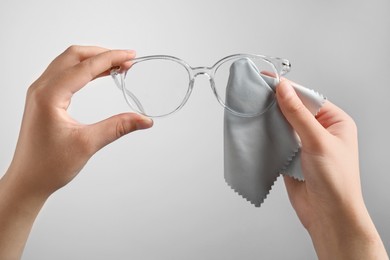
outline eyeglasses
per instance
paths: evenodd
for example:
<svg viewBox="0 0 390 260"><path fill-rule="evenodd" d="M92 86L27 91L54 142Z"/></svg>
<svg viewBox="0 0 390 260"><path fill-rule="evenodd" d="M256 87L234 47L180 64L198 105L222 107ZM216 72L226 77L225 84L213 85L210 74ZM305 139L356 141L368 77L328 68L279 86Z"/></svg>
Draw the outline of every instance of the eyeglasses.
<svg viewBox="0 0 390 260"><path fill-rule="evenodd" d="M116 84L122 91L126 101L133 110L149 117L161 117L169 115L181 109L187 101L193 89L195 78L200 75L204 75L208 77L212 91L220 104L228 111L235 115L243 117L251 117L259 115L265 112L265 110L261 111L243 111L239 108L232 107L225 102L227 88L231 74L232 66L240 60L244 59L250 62L257 70L260 74L265 72L273 77L275 84L279 83L280 77L290 71L291 66L288 60L275 57L251 54L234 54L226 57L220 60L210 67L192 67L182 60L175 57L163 55L158 55L141 57L131 60L132 64L128 70L122 71L118 68L112 68L111 74ZM245 86L242 87L245 93ZM245 102L245 100L240 100L240 102ZM243 98L242 95L238 98Z"/></svg>

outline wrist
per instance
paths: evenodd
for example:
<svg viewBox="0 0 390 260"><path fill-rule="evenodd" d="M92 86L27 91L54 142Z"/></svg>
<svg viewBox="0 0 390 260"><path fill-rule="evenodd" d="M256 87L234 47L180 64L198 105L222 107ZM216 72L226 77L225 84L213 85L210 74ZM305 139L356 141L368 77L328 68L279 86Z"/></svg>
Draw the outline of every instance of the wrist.
<svg viewBox="0 0 390 260"><path fill-rule="evenodd" d="M7 190L8 194L12 194L9 199L21 205L28 203L32 206L35 205L43 204L53 192L47 189L42 185L40 185L40 181L36 179L40 176L32 174L24 169L20 169L19 167L15 167L11 164L10 168L7 171L4 176L0 179L3 189Z"/></svg>
<svg viewBox="0 0 390 260"><path fill-rule="evenodd" d="M23 250L30 231L35 219L46 200L48 196L42 193L32 192L28 189L24 189L22 178L9 170L0 180L0 259L20 259Z"/></svg>
<svg viewBox="0 0 390 260"><path fill-rule="evenodd" d="M307 229L311 237L319 259L388 259L384 246L378 233L371 219L365 206L361 204L361 206L348 212L334 214L321 217Z"/></svg>
<svg viewBox="0 0 390 260"><path fill-rule="evenodd" d="M12 192L14 199L20 202L28 201L35 204L40 204L45 202L55 191L51 186L50 171L46 170L46 165L43 167L39 167L40 163L36 162L35 163L38 167L31 166L31 162L27 163L18 163L20 160L20 158L16 159L14 158L9 167L5 175L3 176L4 186Z"/></svg>

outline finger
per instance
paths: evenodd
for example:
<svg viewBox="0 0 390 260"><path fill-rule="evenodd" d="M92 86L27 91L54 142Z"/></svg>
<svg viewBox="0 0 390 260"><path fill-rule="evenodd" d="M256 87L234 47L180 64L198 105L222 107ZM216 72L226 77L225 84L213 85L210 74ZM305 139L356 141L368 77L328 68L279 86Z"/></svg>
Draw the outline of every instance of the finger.
<svg viewBox="0 0 390 260"><path fill-rule="evenodd" d="M264 71L264 70L260 72L260 74L274 78L276 78L275 73L268 71Z"/></svg>
<svg viewBox="0 0 390 260"><path fill-rule="evenodd" d="M64 77L62 77L62 81L59 87L65 90L69 91L73 94L79 90L89 82L97 77L108 73L111 68L115 66L119 66L127 61L134 58L135 54L135 51L115 50L110 50L84 60L78 64L69 69Z"/></svg>
<svg viewBox="0 0 390 260"><path fill-rule="evenodd" d="M153 126L153 121L149 118L139 114L131 113L125 113L123 114L119 114L92 125L88 126L86 130L93 147L94 152L95 152L112 142L127 134L137 130L145 129L149 128Z"/></svg>
<svg viewBox="0 0 390 260"><path fill-rule="evenodd" d="M50 74L52 75L62 71L75 65L88 58L92 57L108 50L108 49L100 47L94 46L82 46L74 45L69 47L52 61L43 74Z"/></svg>
<svg viewBox="0 0 390 260"><path fill-rule="evenodd" d="M122 73L130 69L134 62L132 61L134 60L131 60L127 61L123 63L119 66L117 66L119 69L119 73ZM108 70L100 74L93 79L95 79L100 77L109 76L111 73L111 69L113 69L114 68L110 68L110 70Z"/></svg>
<svg viewBox="0 0 390 260"><path fill-rule="evenodd" d="M298 134L301 139L303 147L311 149L312 148L316 149L321 142L322 142L322 138L326 135L326 131L324 128L316 119L312 114L304 105L297 95L295 91L291 85L289 81L285 80L280 83L276 89L277 94L276 94L278 102L282 112L286 118Z"/></svg>
<svg viewBox="0 0 390 260"><path fill-rule="evenodd" d="M85 46L73 45L69 47L61 54L54 60L56 64L61 64L61 67L67 66L68 67L73 66L83 61L84 60L97 55L104 52L108 51L109 49L97 46Z"/></svg>
<svg viewBox="0 0 390 260"><path fill-rule="evenodd" d="M319 123L330 133L334 136L338 136L344 138L355 138L357 134L357 129L353 119L345 112L340 108L328 101L326 101L323 106L323 107L319 112L316 117Z"/></svg>

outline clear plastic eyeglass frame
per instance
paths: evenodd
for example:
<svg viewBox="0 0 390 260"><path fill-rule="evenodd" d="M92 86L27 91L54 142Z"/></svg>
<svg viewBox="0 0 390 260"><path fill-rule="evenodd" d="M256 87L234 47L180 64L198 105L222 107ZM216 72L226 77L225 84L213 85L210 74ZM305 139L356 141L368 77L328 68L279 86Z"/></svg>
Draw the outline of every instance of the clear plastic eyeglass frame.
<svg viewBox="0 0 390 260"><path fill-rule="evenodd" d="M115 67L111 69L110 73L114 80L118 88L122 90L125 99L129 106L135 111L146 116L154 118L159 117L164 117L173 114L182 108L190 97L194 86L195 78L200 75L204 75L208 77L212 91L220 104L228 111L236 116L245 117L252 117L260 115L269 109L268 108L259 113L251 114L241 113L234 110L227 106L224 101L224 97L219 96L216 88L215 77L216 73L220 67L222 65L228 62L241 59L260 60L263 62L267 63L272 71L268 71L266 72L273 76L276 83L280 83L280 77L289 72L291 68L290 62L286 59L254 54L235 54L223 58L210 67L192 67L184 61L176 57L165 55L156 55L140 57L131 60L133 66L138 63L156 60L167 60L175 62L183 66L188 74L188 85L182 87L188 87L185 95L179 106L178 106L170 112L159 115L150 115L145 112L141 103L135 95L129 90L126 87L125 81L127 73L131 68L122 72L120 67ZM153 75L153 71L150 71L151 75ZM274 102L268 106L270 107Z"/></svg>

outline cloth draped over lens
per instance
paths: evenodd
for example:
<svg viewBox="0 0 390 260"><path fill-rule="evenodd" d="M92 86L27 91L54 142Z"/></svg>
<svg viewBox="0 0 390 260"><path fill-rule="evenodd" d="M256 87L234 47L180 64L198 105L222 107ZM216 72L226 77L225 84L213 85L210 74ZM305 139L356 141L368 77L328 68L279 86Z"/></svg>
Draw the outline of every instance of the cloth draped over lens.
<svg viewBox="0 0 390 260"><path fill-rule="evenodd" d="M258 207L264 202L279 174L288 175L300 181L304 181L300 161L300 139L280 111L275 95L277 81L273 78L262 74L250 60L245 58L236 61L232 64L226 92L226 98L225 102L227 106L234 107L243 111L257 109L264 111L260 115L253 117L243 117L237 116L225 110L224 117L224 177L229 186L244 198ZM304 104L313 115L317 114L325 101L324 97L315 91L293 83L294 89Z"/></svg>

